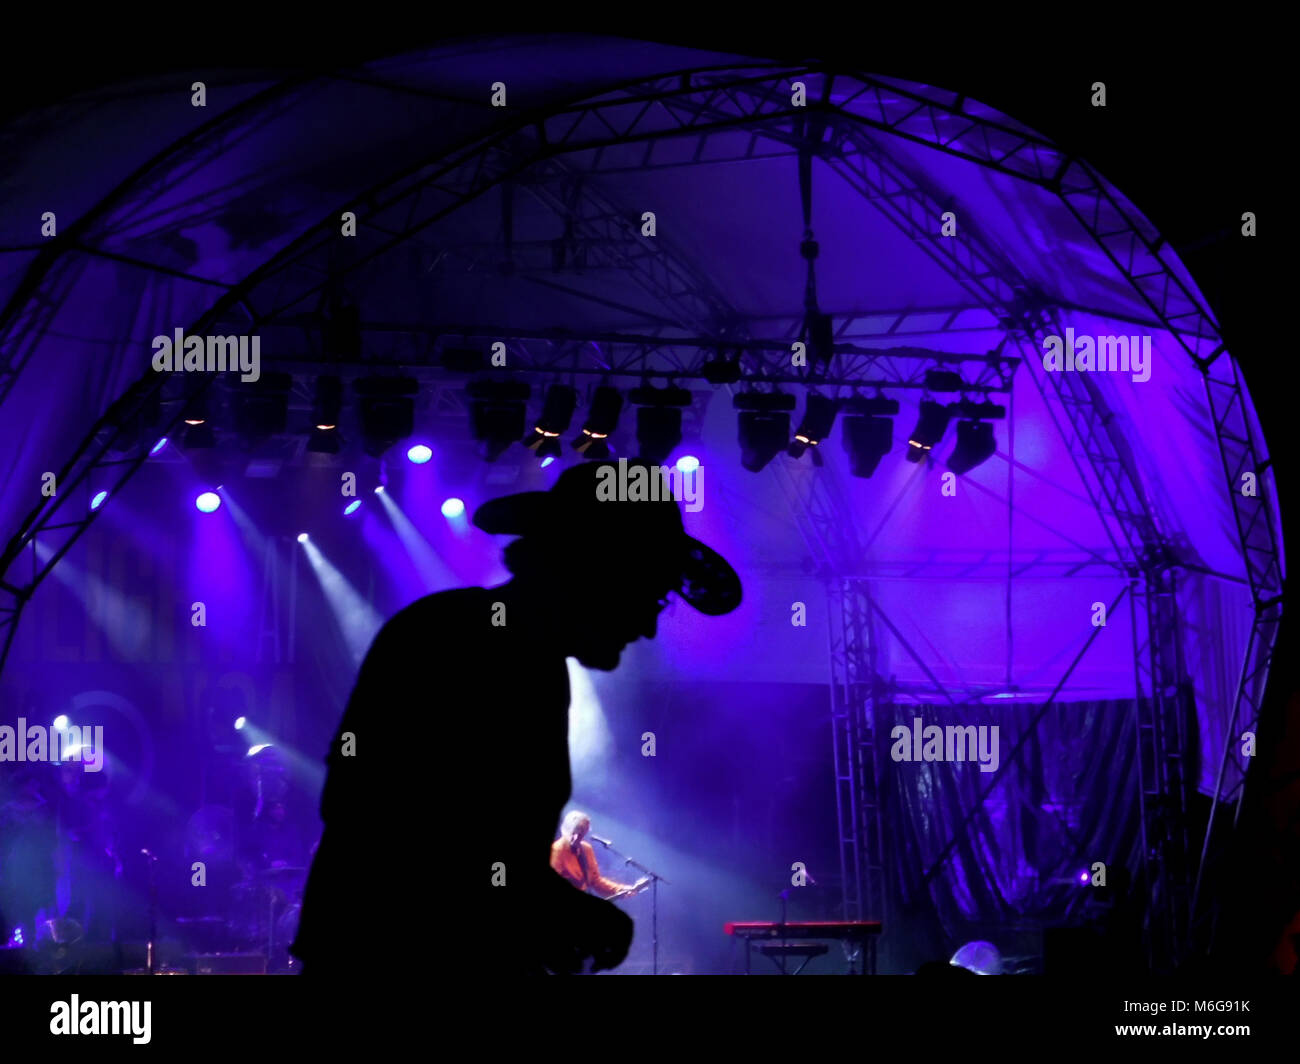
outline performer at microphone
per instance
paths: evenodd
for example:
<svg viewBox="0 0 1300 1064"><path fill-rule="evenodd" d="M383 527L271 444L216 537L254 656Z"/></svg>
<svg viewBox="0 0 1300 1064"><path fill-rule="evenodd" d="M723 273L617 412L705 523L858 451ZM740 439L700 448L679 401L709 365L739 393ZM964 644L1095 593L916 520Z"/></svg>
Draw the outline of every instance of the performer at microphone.
<svg viewBox="0 0 1300 1064"><path fill-rule="evenodd" d="M630 885L610 880L600 874L594 849L585 839L590 830L590 818L584 813L574 809L563 819L561 835L552 845L550 862L553 869L578 889L606 898L639 892L649 881L647 876Z"/></svg>

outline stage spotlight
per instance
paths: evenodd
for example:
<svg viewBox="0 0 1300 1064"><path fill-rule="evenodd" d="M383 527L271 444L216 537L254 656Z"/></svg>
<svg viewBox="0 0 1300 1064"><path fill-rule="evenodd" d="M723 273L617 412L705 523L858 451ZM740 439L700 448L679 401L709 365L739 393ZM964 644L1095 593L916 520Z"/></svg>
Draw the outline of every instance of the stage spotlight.
<svg viewBox="0 0 1300 1064"><path fill-rule="evenodd" d="M682 437L682 408L690 405L692 398L690 391L674 385L661 389L643 386L632 390L627 398L638 407L636 429L638 457L653 465L661 465L666 461L670 453L680 445Z"/></svg>
<svg viewBox="0 0 1300 1064"><path fill-rule="evenodd" d="M693 472L699 468L700 463L697 457L691 455L687 455L678 459L676 463L676 467L680 472L687 473Z"/></svg>
<svg viewBox="0 0 1300 1064"><path fill-rule="evenodd" d="M948 468L958 474L964 474L992 457L996 451L996 443L992 424L988 422L963 420L958 422L956 433L956 444L947 461Z"/></svg>
<svg viewBox="0 0 1300 1064"><path fill-rule="evenodd" d="M494 461L513 443L522 439L525 433L527 412L526 403L531 394L531 387L523 381L471 381L465 390L470 400L471 438L480 443L480 455L489 462Z"/></svg>
<svg viewBox="0 0 1300 1064"><path fill-rule="evenodd" d="M923 400L920 405L920 411L916 427L909 436L907 458L909 462L918 463L936 445L941 441L950 418L950 413L946 405L929 400Z"/></svg>
<svg viewBox="0 0 1300 1064"><path fill-rule="evenodd" d="M309 453L337 455L341 448L341 440L337 428L340 418L343 399L341 378L334 375L320 375L316 380L312 416L313 429L306 448Z"/></svg>
<svg viewBox="0 0 1300 1064"><path fill-rule="evenodd" d="M441 511L445 517L452 519L460 517L465 511L465 504L461 499L453 497L444 501L441 507Z"/></svg>
<svg viewBox="0 0 1300 1064"><path fill-rule="evenodd" d="M205 491L197 496L195 503L197 509L201 512L206 514L214 512L220 507L221 503L220 497L214 492L210 491Z"/></svg>
<svg viewBox="0 0 1300 1064"><path fill-rule="evenodd" d="M790 432L790 419L787 413L768 413L742 412L739 416L739 439L743 467L752 472L759 472L779 453L788 446Z"/></svg>
<svg viewBox="0 0 1300 1064"><path fill-rule="evenodd" d="M892 448L893 419L886 417L850 416L842 421L842 440L844 448L850 459L850 472L854 477L868 478L874 473L884 455Z"/></svg>
<svg viewBox="0 0 1300 1064"><path fill-rule="evenodd" d="M153 456L159 453L166 445L168 441L168 437L162 437L154 444L150 451L150 456Z"/></svg>
<svg viewBox="0 0 1300 1064"><path fill-rule="evenodd" d="M554 463L557 459L553 456L548 456L543 459L540 465L543 469Z"/></svg>
<svg viewBox="0 0 1300 1064"><path fill-rule="evenodd" d="M432 457L432 451L428 446L421 444L417 444L408 449L407 454L408 459L412 464L423 465L430 461Z"/></svg>
<svg viewBox="0 0 1300 1064"><path fill-rule="evenodd" d="M243 716L239 716L234 723L234 728L237 730L241 730L247 725L247 719Z"/></svg>
<svg viewBox="0 0 1300 1064"><path fill-rule="evenodd" d="M197 396L190 399L186 404L184 415L185 424L192 427L202 425L208 420L209 403L206 396Z"/></svg>
<svg viewBox="0 0 1300 1064"><path fill-rule="evenodd" d="M348 516L355 512L361 505L361 500L353 500L345 507L344 516Z"/></svg>
<svg viewBox="0 0 1300 1064"><path fill-rule="evenodd" d="M601 385L595 389L586 421L579 436L573 440L572 447L588 459L606 459L612 454L607 439L616 429L623 403L623 397L615 387Z"/></svg>
<svg viewBox="0 0 1300 1064"><path fill-rule="evenodd" d="M372 457L379 458L393 445L411 435L414 430L414 401L411 397L418 393L418 382L412 377L369 377L356 380L353 386L359 397L361 428L365 452Z"/></svg>
<svg viewBox="0 0 1300 1064"><path fill-rule="evenodd" d="M342 405L342 381L337 375L321 375L316 379L315 396L313 407L312 422L317 431L324 432L336 430L339 422Z"/></svg>
<svg viewBox="0 0 1300 1064"><path fill-rule="evenodd" d="M529 438L524 444L540 458L556 458L562 453L559 437L569 429L577 400L576 390L572 386L556 384L548 388L544 401L543 409Z"/></svg>
<svg viewBox="0 0 1300 1064"><path fill-rule="evenodd" d="M274 746L270 743L263 743L250 746L246 755L248 757L253 757L263 750Z"/></svg>
<svg viewBox="0 0 1300 1064"><path fill-rule="evenodd" d="M215 448L217 442L215 430L210 417L212 404L207 396L196 396L187 401L183 417L187 427L182 438L183 447L187 451Z"/></svg>
<svg viewBox="0 0 1300 1064"><path fill-rule="evenodd" d="M806 399L804 415L794 439L790 444L787 453L794 458L800 458L810 448L817 448L820 443L830 435L839 406L834 400L810 391ZM820 464L820 453L814 449L813 458L815 464Z"/></svg>
<svg viewBox="0 0 1300 1064"><path fill-rule="evenodd" d="M236 430L244 446L250 449L278 434L284 433L287 427L289 394L293 378L286 372L268 372L262 374L256 382L242 383L233 391L232 400Z"/></svg>
<svg viewBox="0 0 1300 1064"><path fill-rule="evenodd" d="M547 461L553 460L562 449L558 437L559 433L548 433L535 428L532 436L526 442L526 446Z"/></svg>
<svg viewBox="0 0 1300 1064"><path fill-rule="evenodd" d="M308 533L302 531L297 537L297 542L301 544L307 542L309 538Z"/></svg>
<svg viewBox="0 0 1300 1064"><path fill-rule="evenodd" d="M69 718L65 715L61 714L53 720L53 727L57 730L62 731L67 729L70 723Z"/></svg>
<svg viewBox="0 0 1300 1064"><path fill-rule="evenodd" d="M92 511L97 510L101 506L108 496L108 491L101 490L91 499L90 508Z"/></svg>
<svg viewBox="0 0 1300 1064"><path fill-rule="evenodd" d="M644 406L637 409L636 430L639 457L652 465L662 465L673 450L680 445L682 438L682 412L680 408Z"/></svg>
<svg viewBox="0 0 1300 1064"><path fill-rule="evenodd" d="M752 472L759 472L780 452L787 449L790 441L790 411L794 409L795 400L793 395L777 392L743 392L734 396L733 405L739 411L739 439L743 467Z"/></svg>
<svg viewBox="0 0 1300 1064"><path fill-rule="evenodd" d="M385 490L385 486L383 484L375 485L374 494L383 494Z"/></svg>

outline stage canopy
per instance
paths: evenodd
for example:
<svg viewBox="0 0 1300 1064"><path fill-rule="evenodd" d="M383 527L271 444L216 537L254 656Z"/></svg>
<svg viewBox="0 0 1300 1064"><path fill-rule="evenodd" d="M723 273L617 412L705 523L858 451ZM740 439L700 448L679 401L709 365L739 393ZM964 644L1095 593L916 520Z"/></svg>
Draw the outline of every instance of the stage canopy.
<svg viewBox="0 0 1300 1064"><path fill-rule="evenodd" d="M341 289L367 327L364 358L405 357L433 340L490 340L494 328L516 335L703 337L727 341L795 339L806 314L798 134L811 140L808 226L817 243L816 299L842 345L1031 359L990 371L974 360L948 367L1005 378L995 457L962 477L955 496L945 495L937 468L901 460L922 392L900 390L895 447L871 479L847 478L837 440L826 446L858 533L853 574L869 578L890 625L876 636L885 675L965 693L1048 694L1089 637L1093 602L1111 603L1128 578L1122 523L1088 456L1087 432L1054 392L1035 339L1009 344L1006 306L985 295L1002 287L1026 316L1047 305L1053 327L1091 336L1150 337L1149 375L1094 371L1085 380L1155 536L1177 551L1188 661L1212 773L1254 617L1249 567L1227 475L1216 425L1264 446L1245 387L1218 408L1195 354L1213 358L1212 380L1232 380L1231 353L1198 343L1212 328L1193 282L1135 207L1113 189L1084 201L1079 166L1037 133L952 92L870 76L811 76L738 57L621 40L561 36L468 42L379 62L336 76L200 74L206 106L193 107L195 87L167 79L116 87L30 115L5 133L0 225L3 331L0 530L16 536L40 498L41 473L62 468L111 404L150 369L151 338L195 325L218 304L232 332L261 320L265 361L305 357L301 333ZM734 556L741 571L766 573L738 615L712 627L706 650L690 640L644 650L715 678L825 679L826 656L789 648L791 602L807 598L809 545L781 476L739 474L735 415L726 389L697 385L687 421L709 472L707 505L687 519ZM1136 688L1127 608L1068 675L1061 699L1131 698ZM1010 272L990 286L978 260L953 270L964 244ZM786 652L749 657L757 628ZM683 70L717 92L673 93ZM1263 514L1263 539L1281 546L1275 512ZM815 608L805 640L817 645L824 611ZM816 126L819 105L833 108L835 131ZM594 340L583 354L592 369L608 356ZM356 212L356 237L340 237L345 210ZM812 109L794 107L795 82L802 82ZM313 269L342 279L328 294Z"/></svg>
<svg viewBox="0 0 1300 1064"><path fill-rule="evenodd" d="M187 489L258 478L286 485L321 456L307 451L315 379L404 373L419 379L415 434L431 444L444 485L470 507L509 490L547 486L573 454L548 469L517 445L494 462L457 460L471 435L464 366L502 345L505 367L481 366L480 378L531 382L530 418L550 383L578 387L577 432L598 384L689 388L677 457L698 457L703 504L684 514L688 530L729 557L746 585L742 607L720 620L673 609L655 642L632 646L616 681L831 684L837 704L868 697L904 722L940 707L969 722L1008 721L1010 742L1038 730L979 852L961 849L944 900L944 923L1062 912L998 854L1018 853L1044 875L1091 847L1128 861L1136 850L1133 804L1104 796L1135 793L1134 724L1149 721L1153 759L1185 742L1191 784L1222 798L1246 764L1225 741L1255 720L1280 610L1282 536L1266 447L1245 382L1192 278L1139 209L1091 167L1043 135L959 93L873 74L613 39L560 35L466 41L329 74L205 72L114 86L23 117L0 135L0 357L0 639L7 650L22 606L86 528L116 505L173 514L177 535L192 536L192 492L147 499L136 469L172 461L188 469ZM193 379L154 372L155 337L190 336L259 336L262 374L292 374L291 428L249 451L219 417L215 450L177 449ZM891 447L869 476L853 475L846 440L849 406L812 457L774 456L759 473L742 468L736 399L787 393L795 430L809 398L897 402ZM888 801L891 827L922 842L895 855L909 888L926 886L983 801L980 773L947 779L951 804L936 810L925 775L913 774ZM948 477L959 414L919 462L908 461L909 438L926 435L922 404L957 404L993 429L993 453ZM405 595L504 576L492 538L468 528ZM1009 825L1023 796L1082 837L1038 861ZM611 440L616 456L636 453L635 411L627 407ZM209 386L215 402L246 386L229 372ZM349 640L364 650L381 611ZM340 430L358 442L351 397ZM845 602L866 610L855 634Z"/></svg>

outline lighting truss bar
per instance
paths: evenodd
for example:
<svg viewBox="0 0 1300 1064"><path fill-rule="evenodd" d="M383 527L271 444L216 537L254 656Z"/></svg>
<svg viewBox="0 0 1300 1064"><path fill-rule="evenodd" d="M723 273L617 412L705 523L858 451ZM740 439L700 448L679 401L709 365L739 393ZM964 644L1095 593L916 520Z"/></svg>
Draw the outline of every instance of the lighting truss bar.
<svg viewBox="0 0 1300 1064"><path fill-rule="evenodd" d="M782 340L750 339L742 345L724 344L711 337L613 333L578 333L568 330L517 330L479 326L432 327L391 323L364 325L366 331L410 338L390 356L330 362L335 367L385 366L413 369L438 367L438 348L431 338L480 339L506 342L510 371L647 378L662 380L705 380L704 364L720 356L731 357L741 347L742 381L834 387L925 389L925 372L936 365L964 366L965 392L984 395L1009 391L1020 357L996 354L943 351L915 346L893 346L874 349L858 344L838 344L827 375L799 373L789 367L790 344ZM324 365L313 355L299 359L279 354L262 360L266 366ZM593 348L599 346L600 364L593 365ZM272 324L282 327L303 323L283 320Z"/></svg>

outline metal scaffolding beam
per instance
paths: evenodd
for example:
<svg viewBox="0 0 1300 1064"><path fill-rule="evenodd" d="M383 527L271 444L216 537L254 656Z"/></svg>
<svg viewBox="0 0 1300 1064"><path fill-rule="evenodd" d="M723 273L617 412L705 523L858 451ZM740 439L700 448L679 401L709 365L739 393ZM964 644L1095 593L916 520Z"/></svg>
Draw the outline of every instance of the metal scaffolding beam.
<svg viewBox="0 0 1300 1064"><path fill-rule="evenodd" d="M816 154L969 292L1020 350L1062 436L1134 592L1134 612L1146 625L1135 647L1140 746L1146 771L1139 795L1157 967L1171 966L1185 955L1190 917L1186 828L1186 712L1175 578L1180 563L1145 492L1135 462L1102 397L1085 374L1043 372L1037 351L1066 308L1034 287L967 218L956 237L941 237L937 221L949 201L886 148L896 136L1053 191L1202 371L1255 607L1255 621L1228 732L1256 724L1281 607L1281 562L1271 467L1248 411L1244 386L1215 326L1161 240L1122 197L1086 166L1034 133L952 94L867 75L836 73L820 66L757 66L687 71L615 85L596 98L519 116L382 182L342 206L367 220L344 254L337 243L336 210L217 299L190 332L236 317L246 330L304 322L325 288L376 261L490 191L526 186L576 220L572 241L551 254L587 254L628 273L660 305L670 307L677 338L644 328L636 341L606 352L590 372L686 376L708 354L743 348L753 379L772 384L915 386L926 360L875 349L851 332L863 324L860 313L837 321L835 360L828 376L778 374L763 355L787 347L802 323L792 318L772 329L736 317L704 275L671 253L657 261L619 209L586 186L585 176L681 164L684 145L700 163L716 161L705 149L725 141L730 161L764 158L759 145L795 152L811 115L822 123ZM147 456L143 447L113 456L122 425L104 416L61 469L61 495L36 507L0 557L0 668L23 601L95 516L88 508L66 510L68 500L107 481L116 493ZM874 676L874 642L858 623L857 591L839 590L837 710L849 765L859 764L878 690L862 678ZM69 284L51 249L0 315L0 399L59 306L57 286ZM803 492L807 528L827 574L840 581L861 559L835 526L844 514L823 483ZM853 905L868 904L871 835L859 821L875 786L860 769L849 785L855 797L840 840L856 848ZM556 335L514 338L511 352L533 370L580 372L581 339ZM1245 766L1225 746L1218 804L1240 799ZM160 375L146 375L114 406L114 418L137 410L163 387ZM1009 389L1015 362L985 363L970 390ZM36 558L36 537L66 534L47 561ZM809 105L797 108L790 98L793 81L807 84ZM518 265L530 270L537 249L518 245ZM96 248L89 221L77 233L81 246ZM882 338L900 335L906 312L900 311ZM33 579L13 575L30 550ZM1258 477L1257 494L1242 494L1244 473ZM415 331L411 342L430 352L429 336ZM165 430L181 420L177 403Z"/></svg>

